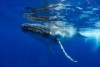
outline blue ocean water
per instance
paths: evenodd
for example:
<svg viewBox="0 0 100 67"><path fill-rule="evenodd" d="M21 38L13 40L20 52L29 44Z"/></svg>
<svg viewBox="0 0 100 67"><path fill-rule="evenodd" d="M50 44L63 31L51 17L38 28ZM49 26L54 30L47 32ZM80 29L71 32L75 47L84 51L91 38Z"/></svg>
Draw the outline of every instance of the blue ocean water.
<svg viewBox="0 0 100 67"><path fill-rule="evenodd" d="M70 60L66 58L62 52L58 43L52 42L51 40L47 40L44 38L40 37L36 35L30 35L23 32L22 33L21 26L24 23L32 22L24 18L23 15L25 12L27 6L35 7L39 7L43 5L43 3L47 1L48 0L22 0L24 1L16 0L2 0L0 3L1 6L0 11L0 67L100 67L100 48L94 51L94 46L97 44L92 44L94 43L90 40L89 42L85 42L85 38L81 36L74 36L72 39L65 43L63 43L65 50L75 59L79 61L76 63L71 62ZM81 13L77 11L74 13L69 15L69 17L66 17L69 19L68 21L73 23L77 25L75 26L78 28L88 27L87 22L86 23L84 22L88 19L96 19L92 21L94 22L97 21L99 21L99 19L97 15L96 18L95 15L99 14L99 12L94 14L90 17L89 16L84 18L81 20L69 20L71 19L69 18L74 18L75 15L75 19L79 19L79 17L76 17ZM74 6L80 5L84 10L88 10L87 7L91 5L96 7L98 6L99 8L100 1L98 0L92 1L94 0L85 0L87 1L81 0L67 0L66 2L71 4ZM59 2L58 0L52 0L48 2L54 3ZM89 4L86 3L89 2ZM83 17L84 13L82 16Z"/></svg>

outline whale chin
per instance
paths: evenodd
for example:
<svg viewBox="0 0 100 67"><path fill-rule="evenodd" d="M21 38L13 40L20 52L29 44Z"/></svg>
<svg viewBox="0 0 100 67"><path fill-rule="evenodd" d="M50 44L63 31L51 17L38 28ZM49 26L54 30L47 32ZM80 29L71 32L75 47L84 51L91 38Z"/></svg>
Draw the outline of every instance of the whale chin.
<svg viewBox="0 0 100 67"><path fill-rule="evenodd" d="M42 26L43 25L37 24L25 23L23 24L22 25L22 31L24 32L28 32L26 33L30 32L28 33L34 33L44 36L50 36L50 29Z"/></svg>

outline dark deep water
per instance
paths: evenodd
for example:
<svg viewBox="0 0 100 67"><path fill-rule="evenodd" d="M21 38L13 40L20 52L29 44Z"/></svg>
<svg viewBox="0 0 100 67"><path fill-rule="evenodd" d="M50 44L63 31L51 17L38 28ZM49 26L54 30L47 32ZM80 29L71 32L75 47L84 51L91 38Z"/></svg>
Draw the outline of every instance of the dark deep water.
<svg viewBox="0 0 100 67"><path fill-rule="evenodd" d="M2 0L0 3L0 67L100 67L100 49L99 47L97 51L92 51L92 48L93 46L91 42L87 43L86 44L83 37L79 37L77 36L72 39L71 42L67 43L64 43L64 46L66 50L73 58L78 60L78 63L74 63L72 62L64 56L59 46L60 45L54 45L58 43L50 43L53 41L45 41L47 40L41 37L29 35L22 32L21 28L21 24L28 22L31 22L22 17L25 12L25 7L27 6L38 7L44 4L42 3L46 1L46 0L11 0ZM95 0L95 2L92 0L90 0L92 5L99 5L100 3L99 3L100 1L99 0ZM76 4L78 2L83 2L83 0L67 0L74 4ZM52 51L49 49L52 48L54 53L53 55ZM50 44L54 44L50 46L47 45ZM56 2L57 0L55 1L50 1L52 2ZM85 9L85 7L87 5L83 5Z"/></svg>

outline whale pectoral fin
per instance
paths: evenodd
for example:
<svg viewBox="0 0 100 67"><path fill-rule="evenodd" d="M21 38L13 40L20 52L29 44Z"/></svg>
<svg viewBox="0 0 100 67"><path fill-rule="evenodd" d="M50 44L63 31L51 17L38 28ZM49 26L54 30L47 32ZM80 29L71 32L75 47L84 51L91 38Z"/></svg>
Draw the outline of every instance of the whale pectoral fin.
<svg viewBox="0 0 100 67"><path fill-rule="evenodd" d="M71 61L76 63L78 61L75 60L69 55L68 54L65 50L60 40L58 38L57 40L59 44L61 49L66 57Z"/></svg>
<svg viewBox="0 0 100 67"><path fill-rule="evenodd" d="M53 55L55 55L55 50L54 52L52 43L47 43L45 44L46 46Z"/></svg>
<svg viewBox="0 0 100 67"><path fill-rule="evenodd" d="M48 47L50 51L53 55L55 55L55 51L53 49L51 45L48 45Z"/></svg>

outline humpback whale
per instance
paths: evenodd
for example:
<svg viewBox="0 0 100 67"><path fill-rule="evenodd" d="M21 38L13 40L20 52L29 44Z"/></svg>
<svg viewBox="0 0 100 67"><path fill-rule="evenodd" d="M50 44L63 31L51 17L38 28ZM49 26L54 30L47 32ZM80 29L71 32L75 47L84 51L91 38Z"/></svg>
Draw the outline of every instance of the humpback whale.
<svg viewBox="0 0 100 67"><path fill-rule="evenodd" d="M59 43L57 44L59 44L61 49L66 57L73 62L75 62L76 64L77 61L73 59L73 58L69 56L67 52L65 50L60 40L60 38L65 37L66 37L66 34L68 38L69 37L73 35L74 34L70 33L74 31L73 27L67 24L62 21L57 21L57 16L56 18L52 18L52 19L50 18L55 16L47 15L43 15L45 12L46 11L48 10L48 15L49 13L50 15L49 10L58 6L60 5L53 4L52 6L49 5L45 7L39 8L34 8L28 7L27 9L31 10L31 12L28 12L24 14L24 18L25 17L30 20L35 21L39 24L30 23L26 23L22 24L22 31L25 32L33 33L43 36L47 38L51 38L52 40L56 40L54 41ZM44 24L39 23L41 22Z"/></svg>

